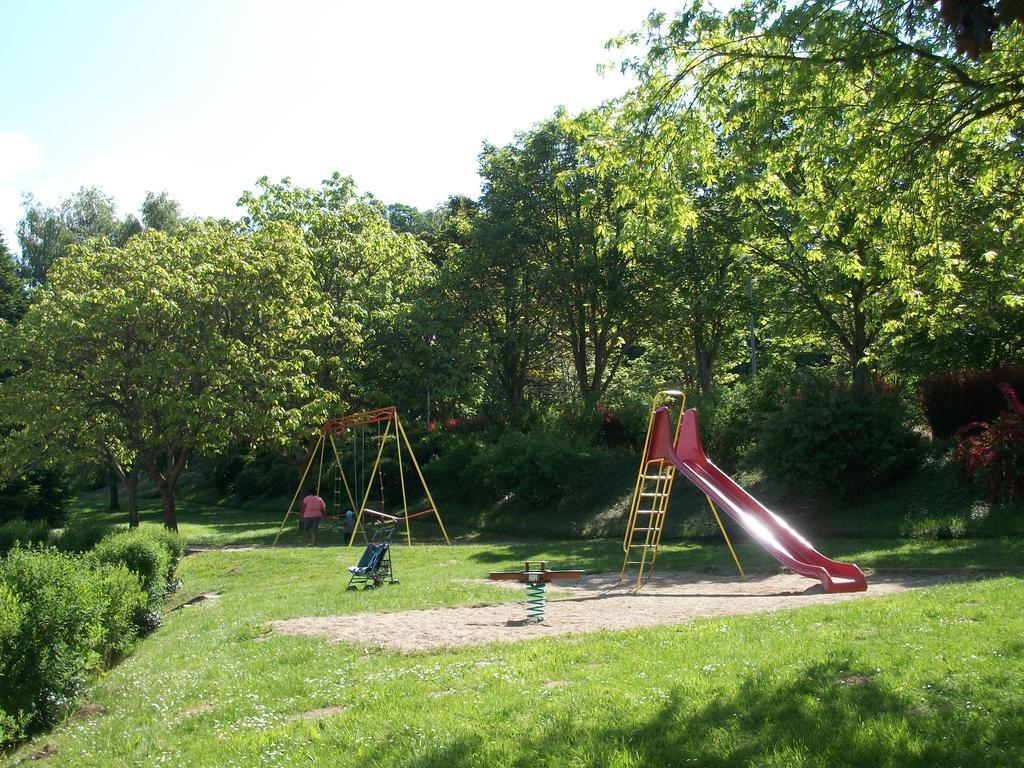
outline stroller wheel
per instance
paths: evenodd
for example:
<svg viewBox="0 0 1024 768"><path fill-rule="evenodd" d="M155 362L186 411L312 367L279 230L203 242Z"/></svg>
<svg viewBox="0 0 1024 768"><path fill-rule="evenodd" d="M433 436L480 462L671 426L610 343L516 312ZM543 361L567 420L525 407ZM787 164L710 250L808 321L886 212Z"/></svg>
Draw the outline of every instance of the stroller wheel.
<svg viewBox="0 0 1024 768"><path fill-rule="evenodd" d="M400 584L400 581L398 580L391 580L389 583L389 585L398 584Z"/></svg>
<svg viewBox="0 0 1024 768"><path fill-rule="evenodd" d="M375 589L377 585L373 583L369 582L364 585L363 589L364 591L368 590Z"/></svg>
<svg viewBox="0 0 1024 768"><path fill-rule="evenodd" d="M357 590L357 586L353 585L348 585L346 589L348 590L346 591L355 591Z"/></svg>

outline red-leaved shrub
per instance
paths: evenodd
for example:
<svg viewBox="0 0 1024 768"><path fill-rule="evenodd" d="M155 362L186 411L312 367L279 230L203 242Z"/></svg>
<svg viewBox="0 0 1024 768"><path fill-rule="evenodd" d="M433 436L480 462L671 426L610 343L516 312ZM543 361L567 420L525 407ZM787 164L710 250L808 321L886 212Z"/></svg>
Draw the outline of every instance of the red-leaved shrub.
<svg viewBox="0 0 1024 768"><path fill-rule="evenodd" d="M1002 382L1000 387L1008 408L991 422L976 422L965 426L957 433L961 440L954 452L954 460L958 463L962 475L968 480L983 479L987 484L991 501L997 503L1013 497L1024 497L1024 409L1012 387Z"/></svg>
<svg viewBox="0 0 1024 768"><path fill-rule="evenodd" d="M1016 367L974 372L961 371L938 374L922 382L919 394L919 401L935 437L945 439L956 435L958 431L978 422L990 423L996 419L1005 406L1004 399L1000 392L1000 383L1006 383L1019 391L1024 391L1024 368Z"/></svg>

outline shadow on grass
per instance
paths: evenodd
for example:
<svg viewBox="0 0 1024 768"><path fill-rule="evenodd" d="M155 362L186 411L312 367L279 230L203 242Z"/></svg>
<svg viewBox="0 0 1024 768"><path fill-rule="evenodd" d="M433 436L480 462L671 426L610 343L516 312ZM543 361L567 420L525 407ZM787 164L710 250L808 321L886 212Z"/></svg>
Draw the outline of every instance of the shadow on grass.
<svg viewBox="0 0 1024 768"><path fill-rule="evenodd" d="M701 765L725 768L731 766L901 766L1016 766L1024 739L1024 721L1019 716L1019 701L1012 696L972 709L970 692L952 686L913 696L889 686L870 664L835 659L812 665L781 681L771 671L745 677L735 692L703 702L690 701L676 689L658 709L639 720L623 707L620 724L600 725L564 710L552 716L549 706L539 706L529 737L511 741L512 754L501 754L503 765L527 768L558 765L623 766ZM473 734L401 763L418 768L480 764L489 742L482 734ZM387 748L371 764L386 764Z"/></svg>

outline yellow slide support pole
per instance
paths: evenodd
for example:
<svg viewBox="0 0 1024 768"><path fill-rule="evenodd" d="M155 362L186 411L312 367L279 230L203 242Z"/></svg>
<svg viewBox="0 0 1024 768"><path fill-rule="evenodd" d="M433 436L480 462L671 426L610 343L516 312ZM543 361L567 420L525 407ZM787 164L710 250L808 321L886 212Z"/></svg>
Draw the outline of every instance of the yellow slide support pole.
<svg viewBox="0 0 1024 768"><path fill-rule="evenodd" d="M709 495L707 499L717 523L721 531L734 560L742 577L745 581L745 573L741 565L718 513L717 509Z"/></svg>
<svg viewBox="0 0 1024 768"><path fill-rule="evenodd" d="M287 510L273 543L275 547L287 521L288 517L292 514L292 510L306 481L310 469L316 456L317 449L321 451L321 464L322 462L322 454L324 447L324 433L322 430L316 445L311 453L298 485Z"/></svg>
<svg viewBox="0 0 1024 768"><path fill-rule="evenodd" d="M426 482L407 436L403 427L395 414L397 427L405 443L415 469L427 496L429 502L441 529L447 544L451 545L450 539L447 533L440 515Z"/></svg>
<svg viewBox="0 0 1024 768"><path fill-rule="evenodd" d="M373 482L379 469L384 445L391 428L391 422L389 421L384 433L381 437L374 465L368 480L365 493L359 508L352 535L349 542L349 546L353 545L356 531L360 529L361 522L368 499L373 487Z"/></svg>

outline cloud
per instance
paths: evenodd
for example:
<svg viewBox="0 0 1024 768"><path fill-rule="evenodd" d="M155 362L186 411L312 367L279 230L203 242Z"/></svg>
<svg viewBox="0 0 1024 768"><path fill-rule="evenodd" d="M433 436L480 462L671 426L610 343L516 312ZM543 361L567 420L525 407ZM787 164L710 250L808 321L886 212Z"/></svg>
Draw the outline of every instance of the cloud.
<svg viewBox="0 0 1024 768"><path fill-rule="evenodd" d="M15 131L0 132L0 184L7 185L13 183L18 175L35 168L41 164L43 157L42 149L21 132Z"/></svg>
<svg viewBox="0 0 1024 768"><path fill-rule="evenodd" d="M17 250L15 239L15 229L17 222L21 217L21 192L18 186L18 177L37 168L43 162L43 150L24 134L17 131L0 132L0 229L9 248Z"/></svg>

